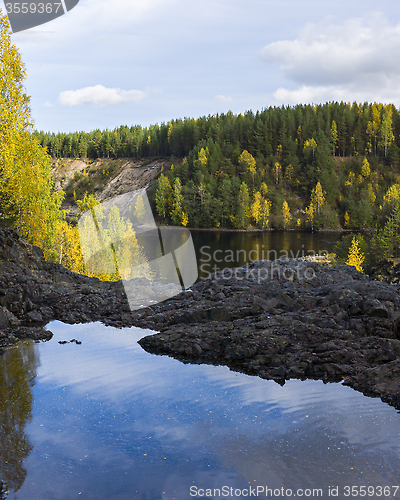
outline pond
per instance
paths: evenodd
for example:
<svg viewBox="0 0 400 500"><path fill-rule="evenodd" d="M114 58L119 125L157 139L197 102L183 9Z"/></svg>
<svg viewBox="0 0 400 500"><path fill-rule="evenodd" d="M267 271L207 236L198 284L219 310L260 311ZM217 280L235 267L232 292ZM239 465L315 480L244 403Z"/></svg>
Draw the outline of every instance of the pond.
<svg viewBox="0 0 400 500"><path fill-rule="evenodd" d="M347 498L352 487L369 498L396 498L400 496L400 417L396 410L377 399L368 398L340 384L325 384L320 381L289 381L284 385L231 371L227 367L185 364L168 357L147 354L136 341L151 332L137 328L117 329L98 324L70 325L52 321L47 327L55 334L51 341L39 344L28 341L15 346L0 358L1 422L0 476L10 489L7 498L22 500L84 499L103 500L187 500L191 498L254 498L258 488L259 498L266 498L266 488L274 499L294 496Z"/></svg>

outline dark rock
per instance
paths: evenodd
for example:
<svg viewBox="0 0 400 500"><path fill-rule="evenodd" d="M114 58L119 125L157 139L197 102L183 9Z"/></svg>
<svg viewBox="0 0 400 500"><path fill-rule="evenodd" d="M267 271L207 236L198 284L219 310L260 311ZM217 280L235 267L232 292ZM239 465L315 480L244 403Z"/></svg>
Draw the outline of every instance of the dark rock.
<svg viewBox="0 0 400 500"><path fill-rule="evenodd" d="M33 310L35 311L30 311L30 312L26 314L26 317L29 321L36 322L40 323L43 322L43 318L39 311Z"/></svg>
<svg viewBox="0 0 400 500"><path fill-rule="evenodd" d="M119 327L134 325L159 331L140 340L140 345L149 352L170 355L185 361L226 364L233 369L283 383L285 379L314 377L329 381L345 380L346 384L367 394L377 395L400 407L400 285L375 281L350 266L331 267L299 259L284 259L255 262L243 267L214 274L172 299L137 311L131 311L121 282L102 282L97 279L74 274L58 264L45 261L40 250L21 240L15 230L0 229L0 351L22 338L31 338L37 341L49 339L52 334L43 328L31 326L55 319L69 323L96 321ZM134 280L134 287L155 287L146 280ZM77 339L60 342L81 344Z"/></svg>
<svg viewBox="0 0 400 500"><path fill-rule="evenodd" d="M6 313L4 312L8 310L7 309L3 307L0 307L0 329L4 329L8 327L10 323Z"/></svg>

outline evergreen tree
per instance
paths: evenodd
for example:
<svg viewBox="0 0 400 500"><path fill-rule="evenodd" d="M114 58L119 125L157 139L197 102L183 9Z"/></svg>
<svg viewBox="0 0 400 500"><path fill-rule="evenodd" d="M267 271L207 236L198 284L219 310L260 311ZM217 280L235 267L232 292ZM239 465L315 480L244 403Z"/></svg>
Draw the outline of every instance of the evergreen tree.
<svg viewBox="0 0 400 500"><path fill-rule="evenodd" d="M244 182L242 182L240 188L238 199L238 208L237 212L238 216L238 228L247 228L247 222L249 214L249 203L250 199L247 184Z"/></svg>

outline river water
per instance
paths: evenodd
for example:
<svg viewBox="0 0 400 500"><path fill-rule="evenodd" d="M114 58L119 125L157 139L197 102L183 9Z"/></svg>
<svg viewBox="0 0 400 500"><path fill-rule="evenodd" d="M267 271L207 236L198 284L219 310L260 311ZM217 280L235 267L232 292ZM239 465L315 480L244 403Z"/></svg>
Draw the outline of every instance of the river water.
<svg viewBox="0 0 400 500"><path fill-rule="evenodd" d="M340 384L325 384L320 381L291 380L281 386L274 382L231 371L226 367L182 363L169 357L147 354L136 341L152 332L137 328L115 329L98 323L75 325L52 322L47 327L55 334L51 341L37 344L29 340L12 347L0 359L0 478L8 487L2 498L25 500L91 499L96 500L188 500L192 498L257 498L268 498L304 497L309 498L396 498L400 497L400 416L395 409L377 399L368 398ZM246 236L239 233L220 233L214 236L200 231L193 234L198 254L201 246L211 247L207 251L224 250L211 258L218 264L227 251L245 248L247 252L269 241L267 249L279 248L275 238L282 238L287 250L331 250L337 235L327 234L310 242L306 236L293 234L288 244L285 232L266 237L250 244Z"/></svg>

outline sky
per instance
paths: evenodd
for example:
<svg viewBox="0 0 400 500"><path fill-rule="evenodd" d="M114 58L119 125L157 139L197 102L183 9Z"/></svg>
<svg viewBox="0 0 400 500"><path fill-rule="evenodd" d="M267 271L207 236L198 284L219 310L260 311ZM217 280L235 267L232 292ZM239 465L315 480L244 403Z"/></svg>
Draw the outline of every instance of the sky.
<svg viewBox="0 0 400 500"><path fill-rule="evenodd" d="M393 0L363 0L245 0L80 0L77 6L61 17L48 23L12 35L12 41L20 51L27 70L26 90L31 97L31 107L36 129L53 132L76 132L136 125L147 126L186 117L198 117L231 111L236 114L275 106L334 101L391 103L400 106L400 2Z"/></svg>

